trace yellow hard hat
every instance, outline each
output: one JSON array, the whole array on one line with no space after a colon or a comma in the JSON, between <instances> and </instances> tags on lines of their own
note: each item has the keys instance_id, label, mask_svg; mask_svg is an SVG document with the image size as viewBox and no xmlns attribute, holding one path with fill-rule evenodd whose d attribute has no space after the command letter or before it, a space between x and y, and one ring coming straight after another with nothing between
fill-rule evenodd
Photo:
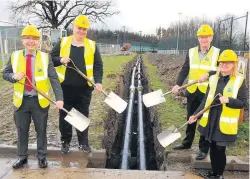
<instances>
[{"instance_id":1,"label":"yellow hard hat","mask_svg":"<svg viewBox=\"0 0 250 179\"><path fill-rule=\"evenodd\" d=\"M89 20L87 17L88 16L83 15L79 15L74 19L73 24L82 28L84 28L88 29L90 25Z\"/></svg>"},{"instance_id":2,"label":"yellow hard hat","mask_svg":"<svg viewBox=\"0 0 250 179\"><path fill-rule=\"evenodd\" d=\"M199 28L197 32L197 36L213 36L214 34L212 27L206 24L203 25Z\"/></svg>"},{"instance_id":3,"label":"yellow hard hat","mask_svg":"<svg viewBox=\"0 0 250 179\"><path fill-rule=\"evenodd\" d=\"M232 50L226 49L228 50L225 50L221 53L218 61L220 62L231 61L238 62L238 58L236 53Z\"/></svg>"},{"instance_id":4,"label":"yellow hard hat","mask_svg":"<svg viewBox=\"0 0 250 179\"><path fill-rule=\"evenodd\" d=\"M33 25L29 25L25 27L22 32L21 37L26 36L32 36L40 38L40 33L38 29Z\"/></svg>"}]
</instances>

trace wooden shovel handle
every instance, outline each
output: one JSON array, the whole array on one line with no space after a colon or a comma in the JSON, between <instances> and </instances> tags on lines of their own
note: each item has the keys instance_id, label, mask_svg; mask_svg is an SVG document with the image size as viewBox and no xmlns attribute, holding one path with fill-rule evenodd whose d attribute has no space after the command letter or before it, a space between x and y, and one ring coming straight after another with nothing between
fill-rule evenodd
<instances>
[{"instance_id":1,"label":"wooden shovel handle","mask_svg":"<svg viewBox=\"0 0 250 179\"><path fill-rule=\"evenodd\" d=\"M70 68L74 70L80 75L84 78L89 82L96 88L98 86L90 79L81 71L80 70L80 69L76 67L75 63L71 60L72 63L74 67L75 68L66 66L68 68ZM106 92L102 90L101 92L107 97L108 97L107 93Z\"/></svg>"},{"instance_id":2,"label":"wooden shovel handle","mask_svg":"<svg viewBox=\"0 0 250 179\"><path fill-rule=\"evenodd\" d=\"M55 105L56 105L56 102L54 101L47 95L39 89L34 85L32 83L29 78L25 75L25 77L30 83L30 85L25 84L19 81L17 82L25 86L30 86L31 87L37 92L45 98ZM68 114L70 113L64 108L61 109Z\"/></svg>"},{"instance_id":3,"label":"wooden shovel handle","mask_svg":"<svg viewBox=\"0 0 250 179\"><path fill-rule=\"evenodd\" d=\"M211 105L217 96L221 97L222 96L219 92L214 98L212 102L209 106L206 107L195 115L194 118L195 119L197 120L201 115L211 108L217 106L222 105L220 104Z\"/></svg>"},{"instance_id":4,"label":"wooden shovel handle","mask_svg":"<svg viewBox=\"0 0 250 179\"><path fill-rule=\"evenodd\" d=\"M180 87L179 90L186 88L194 84L198 83L198 80L194 80L196 81L191 82Z\"/></svg>"}]
</instances>

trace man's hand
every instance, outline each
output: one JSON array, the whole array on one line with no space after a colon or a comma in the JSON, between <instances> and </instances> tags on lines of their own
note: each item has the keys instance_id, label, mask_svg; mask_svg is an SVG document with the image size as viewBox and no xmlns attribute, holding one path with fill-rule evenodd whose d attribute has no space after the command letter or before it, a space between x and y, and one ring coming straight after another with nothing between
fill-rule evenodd
<instances>
[{"instance_id":1,"label":"man's hand","mask_svg":"<svg viewBox=\"0 0 250 179\"><path fill-rule=\"evenodd\" d=\"M56 109L58 110L63 108L64 102L62 101L56 101Z\"/></svg>"},{"instance_id":2,"label":"man's hand","mask_svg":"<svg viewBox=\"0 0 250 179\"><path fill-rule=\"evenodd\" d=\"M66 64L70 62L72 60L68 57L65 57L61 58L60 62L65 65Z\"/></svg>"},{"instance_id":3,"label":"man's hand","mask_svg":"<svg viewBox=\"0 0 250 179\"><path fill-rule=\"evenodd\" d=\"M229 103L229 98L224 96L220 97L219 99L222 105L223 104Z\"/></svg>"},{"instance_id":4,"label":"man's hand","mask_svg":"<svg viewBox=\"0 0 250 179\"><path fill-rule=\"evenodd\" d=\"M14 78L17 82L18 81L22 80L25 76L26 75L22 72L17 72L19 73L14 73L13 76L13 80Z\"/></svg>"},{"instance_id":5,"label":"man's hand","mask_svg":"<svg viewBox=\"0 0 250 179\"><path fill-rule=\"evenodd\" d=\"M189 124L191 124L197 121L196 120L194 117L195 116L190 116L189 120L188 121Z\"/></svg>"},{"instance_id":6,"label":"man's hand","mask_svg":"<svg viewBox=\"0 0 250 179\"><path fill-rule=\"evenodd\" d=\"M95 89L97 92L101 92L102 90L102 84L98 83L97 82Z\"/></svg>"},{"instance_id":7,"label":"man's hand","mask_svg":"<svg viewBox=\"0 0 250 179\"><path fill-rule=\"evenodd\" d=\"M172 93L175 95L177 95L179 91L180 86L176 85L172 88Z\"/></svg>"},{"instance_id":8,"label":"man's hand","mask_svg":"<svg viewBox=\"0 0 250 179\"><path fill-rule=\"evenodd\" d=\"M205 74L200 76L199 80L198 78L198 83L201 83L207 81L209 77L209 74L207 73Z\"/></svg>"}]
</instances>

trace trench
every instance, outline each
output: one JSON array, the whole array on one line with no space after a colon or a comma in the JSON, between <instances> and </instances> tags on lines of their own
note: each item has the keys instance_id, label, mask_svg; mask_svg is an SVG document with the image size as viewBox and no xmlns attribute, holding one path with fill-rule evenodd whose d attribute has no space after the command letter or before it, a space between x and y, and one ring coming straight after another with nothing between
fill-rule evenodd
<instances>
[{"instance_id":1,"label":"trench","mask_svg":"<svg viewBox=\"0 0 250 179\"><path fill-rule=\"evenodd\" d=\"M126 110L122 114L118 114L112 110L109 111L108 117L105 123L105 133L103 141L103 146L106 150L107 155L106 168L113 169L121 169L124 146L125 131L126 125L126 121L128 106ZM143 123L144 135L145 162L146 167L144 168L147 170L161 170L161 166L164 160L164 148L161 147L156 138L156 136L159 132L160 128L155 108L147 108L142 104ZM135 76L134 83L135 88L134 99L132 106L133 108L131 118L132 118L130 135L131 141L129 146L128 159L128 167L125 169L136 170L140 170L140 154L139 150L140 138L138 130L138 95L137 91L138 83L138 72ZM116 93L126 101L129 102L131 79L133 67L136 65L136 58L130 62L126 65L124 75L120 77L120 84L118 85ZM150 88L147 76L146 68L145 68L142 59L141 68L141 76L142 94L148 93Z\"/></svg>"}]
</instances>

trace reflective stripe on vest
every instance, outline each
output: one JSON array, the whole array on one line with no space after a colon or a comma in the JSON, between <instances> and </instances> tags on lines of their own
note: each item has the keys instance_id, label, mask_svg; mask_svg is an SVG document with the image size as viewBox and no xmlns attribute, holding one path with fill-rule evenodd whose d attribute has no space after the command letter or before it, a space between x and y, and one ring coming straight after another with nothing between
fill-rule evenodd
<instances>
[{"instance_id":1,"label":"reflective stripe on vest","mask_svg":"<svg viewBox=\"0 0 250 179\"><path fill-rule=\"evenodd\" d=\"M240 109L234 109L227 107L224 103L222 106L222 114L221 112L219 127L221 132L228 135L233 135L237 134L238 128L238 121L240 114ZM224 96L236 99L238 94L239 89L241 86L243 82L244 78L240 75L239 75L235 77L230 77L230 79L223 91L223 96ZM206 107L211 104L213 99L215 95L216 90L219 77L217 76L219 75L214 75L210 77L209 82L210 89L208 95L205 106ZM208 122L208 118L210 110L208 110L208 111L204 113L199 123L202 127L206 127L206 126Z\"/></svg>"},{"instance_id":2,"label":"reflective stripe on vest","mask_svg":"<svg viewBox=\"0 0 250 179\"><path fill-rule=\"evenodd\" d=\"M207 54L204 58L205 59L200 60L198 49L198 46L190 49L189 50L189 60L190 65L189 76L189 83L191 82L199 79L201 75L203 75L209 72L210 71L216 71L217 69L217 60L219 55L219 51L221 51L217 48L212 46ZM195 92L197 88L203 93L205 93L208 85L208 82L203 82L205 83L198 83L188 87L187 88L190 94Z\"/></svg>"},{"instance_id":3,"label":"reflective stripe on vest","mask_svg":"<svg viewBox=\"0 0 250 179\"><path fill-rule=\"evenodd\" d=\"M36 87L46 94L49 94L50 84L48 77L48 62L49 64L48 54L45 53L40 51L37 51L35 62L34 74L35 82ZM23 50L18 50L20 51L14 51L12 54L11 59L11 63L13 70L14 73L21 72L26 73L26 61L24 55L23 56L24 52ZM21 107L24 91L24 87L23 85L18 83L14 83L14 85L13 104L17 107ZM48 107L50 103L48 100L39 94L38 95L39 103L42 108ZM19 81L25 84L25 79L21 79L23 80Z\"/></svg>"},{"instance_id":4,"label":"reflective stripe on vest","mask_svg":"<svg viewBox=\"0 0 250 179\"><path fill-rule=\"evenodd\" d=\"M89 79L93 80L93 68L94 60L95 46L95 42L86 38L84 38L84 59L82 60L85 60L86 74ZM60 48L60 57L68 57L70 56L70 52L72 41L73 36L69 36L67 37L63 37L61 41ZM62 83L64 81L65 77L66 67L62 65L55 68L60 82ZM88 86L92 86L92 84L88 82Z\"/></svg>"}]
</instances>

